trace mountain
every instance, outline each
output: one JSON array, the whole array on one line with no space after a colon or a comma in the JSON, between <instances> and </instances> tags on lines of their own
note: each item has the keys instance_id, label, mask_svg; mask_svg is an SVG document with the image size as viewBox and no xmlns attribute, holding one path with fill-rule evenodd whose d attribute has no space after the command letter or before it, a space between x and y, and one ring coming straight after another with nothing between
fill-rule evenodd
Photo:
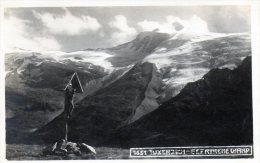
<instances>
[{"instance_id":1,"label":"mountain","mask_svg":"<svg viewBox=\"0 0 260 163\"><path fill-rule=\"evenodd\" d=\"M198 80L210 70L214 68L226 68L233 69L239 65L245 57L251 55L251 37L249 33L234 33L230 34L214 33L210 32L202 34L190 34L179 32L173 35L172 35L155 31L148 32L150 31L142 32L133 40L129 42L112 48L102 49L105 52L110 55L105 60L113 65L114 68L119 67L131 66L140 61L154 63L158 69L158 72L162 75L164 84L163 90L160 96L162 102L166 101L171 98L177 95L180 91L188 82L192 82Z\"/></svg>"},{"instance_id":2,"label":"mountain","mask_svg":"<svg viewBox=\"0 0 260 163\"><path fill-rule=\"evenodd\" d=\"M214 68L226 68L233 69L237 67L242 61L245 57L251 55L251 39L250 35L245 33L239 34L218 34L210 33L206 35L193 36L189 36L182 34L177 34L169 39L163 42L155 49L153 53L144 58L144 62L150 62L155 64L160 72L163 76L163 80L165 84L165 91L162 95L162 102L167 100L177 95L180 91L187 83L195 81L201 78L209 71Z\"/></svg>"},{"instance_id":3,"label":"mountain","mask_svg":"<svg viewBox=\"0 0 260 163\"><path fill-rule=\"evenodd\" d=\"M155 31L147 32L142 32L133 40L129 42L112 48L102 49L87 49L83 51L79 51L67 53L58 51L34 53L34 54L40 54L37 57L41 56L42 60L52 60L53 63L64 64L66 62L76 63L73 65L81 70L92 73L96 69L104 69L104 73L109 74L118 70L122 71L123 70L133 66L136 62L147 62L154 63L158 69L158 72L163 75L164 86L164 90L161 95L161 102L165 101L172 97L176 96L180 91L188 82L192 82L198 80L212 68L235 68L247 56L251 55L251 36L247 33L228 34L210 33L195 35L182 33L178 33L174 35L170 35L166 33L160 33ZM21 59L33 53L19 49L19 52L13 52L11 56L15 55ZM13 64L12 60L7 59L6 64L7 65L6 74L11 75L12 71L7 67L9 67L8 63ZM89 79L96 83L100 83L96 79L100 80L100 76ZM9 58L10 53L5 56ZM85 63L90 66L84 66ZM42 63L35 61L39 64ZM17 69L20 71L23 69Z\"/></svg>"},{"instance_id":4,"label":"mountain","mask_svg":"<svg viewBox=\"0 0 260 163\"><path fill-rule=\"evenodd\" d=\"M93 145L100 144L119 128L128 124L136 120L145 114L157 108L159 104L156 101L157 96L156 94L157 90L160 86L160 77L157 73L156 67L150 63L137 63L137 64L117 80L116 80L109 85L100 89L90 96L88 96L77 103L70 124L70 131L69 138L74 140L85 141ZM33 137L46 142L51 142L64 137L65 129L64 118L64 113L62 113L49 123L35 132ZM146 109L142 108L147 105Z\"/></svg>"},{"instance_id":5,"label":"mountain","mask_svg":"<svg viewBox=\"0 0 260 163\"><path fill-rule=\"evenodd\" d=\"M23 137L50 123L53 119L61 114L63 110L64 94L63 90L72 74L77 72L82 83L85 94L77 94L74 101L79 104L87 98L94 99L97 92L101 96L108 93L99 91L111 88L116 83L130 87L134 87L125 80L121 80L124 76L129 75L133 68L147 62L152 63L153 70L148 81L145 76L141 76L142 79L138 80L136 84L142 84L142 80L145 80L147 85L141 92L142 98L138 99L139 105L132 107L131 116L127 116L124 124L131 124L148 113L156 109L163 103L179 94L179 93L187 83L196 81L201 78L209 71L214 68L225 68L234 69L240 64L245 57L251 55L251 49L250 34L222 34L210 33L198 35L188 35L184 33L178 33L174 35L170 35L166 33L160 33L155 30L151 32L142 32L133 40L129 42L115 47L104 49L89 49L67 53L58 51L38 52L22 49L16 49L12 52L5 54L6 86L6 110L7 140L9 143L13 141L19 141L19 137ZM109 92L109 96L113 96L114 90ZM121 104L121 101L115 100L116 103ZM123 112L117 116L125 116ZM126 92L120 92L125 96Z\"/></svg>"},{"instance_id":6,"label":"mountain","mask_svg":"<svg viewBox=\"0 0 260 163\"><path fill-rule=\"evenodd\" d=\"M58 61L53 57L38 53L27 51L22 51L18 52L5 54L5 58L6 72L5 83L6 113L7 142L19 141L29 133L34 131L38 128L58 115L63 110L64 94L64 88L69 81L71 76L75 72L77 72L82 83L84 86L90 79L101 78L107 74L103 68L90 63L76 62L69 60Z\"/></svg>"},{"instance_id":7,"label":"mountain","mask_svg":"<svg viewBox=\"0 0 260 163\"><path fill-rule=\"evenodd\" d=\"M159 108L131 124L123 127L115 134L114 138L107 142L111 145L116 144L119 146L131 147L154 146L185 146L208 145L234 145L253 144L252 105L252 86L251 63L251 57L247 57L238 67L232 70L226 68L222 69L212 69L198 81L189 83L184 87L178 95L159 106Z\"/></svg>"},{"instance_id":8,"label":"mountain","mask_svg":"<svg viewBox=\"0 0 260 163\"><path fill-rule=\"evenodd\" d=\"M170 35L166 33L162 33L155 31L146 31L140 33L134 40L112 48L98 50L107 54L105 60L105 61L110 63L114 69L130 66L140 61L154 63L162 76L164 84L163 90L160 96L162 102L166 101L171 98L177 95L184 86L189 82L195 81L201 78L209 71L214 68L225 68L234 69L241 63L243 59L251 54L251 35L248 33L234 33L230 34L214 33L210 32L202 34L190 34L179 32L173 35Z\"/></svg>"},{"instance_id":9,"label":"mountain","mask_svg":"<svg viewBox=\"0 0 260 163\"><path fill-rule=\"evenodd\" d=\"M147 32L142 32L133 40L127 43L111 48L108 49L111 54L112 52L113 56L107 59L114 65L114 66L119 67L127 66L134 63L138 62L144 58L148 55L152 53L157 46L164 41L169 39L170 35L166 33L152 32L154 31L150 32L146 31Z\"/></svg>"}]
</instances>

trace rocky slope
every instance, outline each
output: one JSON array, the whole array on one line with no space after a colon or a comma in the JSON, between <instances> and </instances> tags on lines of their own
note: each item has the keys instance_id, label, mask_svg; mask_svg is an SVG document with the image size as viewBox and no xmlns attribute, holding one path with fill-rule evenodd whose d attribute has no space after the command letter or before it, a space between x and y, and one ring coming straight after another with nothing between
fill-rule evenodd
<instances>
[{"instance_id":1,"label":"rocky slope","mask_svg":"<svg viewBox=\"0 0 260 163\"><path fill-rule=\"evenodd\" d=\"M6 123L7 141L8 143L20 141L22 139L29 133L34 131L39 127L51 120L63 110L64 94L63 90L74 72L77 72L81 80L83 85L92 79L104 77L107 74L102 67L96 66L90 63L76 62L69 60L65 60L60 62L51 57L47 57L42 54L33 52L27 52L23 51L18 53L10 53L5 55L6 69L7 73L5 79L6 116Z\"/></svg>"},{"instance_id":2,"label":"rocky slope","mask_svg":"<svg viewBox=\"0 0 260 163\"><path fill-rule=\"evenodd\" d=\"M84 94L76 95L75 101L79 102L85 99L94 97L98 91L100 97L103 92L99 91L109 88L114 83L119 81L124 82L130 89L133 85L122 79L125 75L129 73L134 65L146 62L154 63L151 75L151 80L147 81L147 87L141 91L143 95L138 106L134 107L133 111L125 123L129 124L137 120L148 113L156 109L160 104L177 95L187 83L195 81L199 79L213 68L226 68L233 69L242 62L245 57L251 54L250 34L218 34L212 33L196 36L192 36L181 33L170 36L169 34L154 31L150 32L141 32L134 40L116 47L105 49L89 49L68 53L55 51L53 52L34 52L22 49L9 53L5 55L6 75L6 111L7 137L9 143L9 137L16 141L20 131L24 135L33 132L42 126L51 121L62 112L64 97L63 90L69 78L74 71L78 73L84 88ZM114 91L112 89L109 96L113 95ZM118 116L124 117L124 114Z\"/></svg>"},{"instance_id":3,"label":"rocky slope","mask_svg":"<svg viewBox=\"0 0 260 163\"><path fill-rule=\"evenodd\" d=\"M247 57L239 67L232 70L226 69L213 69L196 82L188 83L177 96L164 103L156 110L144 116L140 119L133 123L120 129L115 136L115 137L107 142L109 144L120 144L119 146L131 147L142 146L180 146L203 145L235 145L252 144L253 142L252 134L253 130L252 125L252 96L251 63L251 57Z\"/></svg>"},{"instance_id":4,"label":"rocky slope","mask_svg":"<svg viewBox=\"0 0 260 163\"><path fill-rule=\"evenodd\" d=\"M70 123L71 128L69 138L75 141L85 141L92 145L101 144L115 132L119 128L139 118L143 112L149 112L155 109L158 105L156 101L157 95L156 97L157 86L159 86L161 81L159 77L154 75L157 71L154 65L150 63L137 63L134 67L127 72L120 78L109 85L99 90L77 103L72 119ZM64 137L64 132L65 128L64 123L63 113L58 116L52 121L34 133L33 137L46 142L52 142ZM141 109L143 105L149 105L146 111ZM147 91L153 92L154 96L147 96Z\"/></svg>"},{"instance_id":5,"label":"rocky slope","mask_svg":"<svg viewBox=\"0 0 260 163\"><path fill-rule=\"evenodd\" d=\"M210 70L214 68L226 68L233 69L237 67L242 61L245 57L251 55L251 41L250 35L246 34L218 34L210 33L212 34L198 36L188 37L182 35L178 35L174 36L170 39L163 42L156 48L152 54L147 56L144 60L153 63L155 63L160 72L163 76L163 80L165 84L165 92L161 95L164 96L162 102L167 100L177 95L184 86L189 82L193 82L201 78Z\"/></svg>"}]
</instances>

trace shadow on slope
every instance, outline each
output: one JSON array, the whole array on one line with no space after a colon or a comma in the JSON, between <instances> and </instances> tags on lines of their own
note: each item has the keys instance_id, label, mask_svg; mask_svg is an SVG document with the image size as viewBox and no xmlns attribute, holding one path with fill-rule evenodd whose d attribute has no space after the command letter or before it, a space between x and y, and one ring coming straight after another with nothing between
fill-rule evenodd
<instances>
[{"instance_id":1,"label":"shadow on slope","mask_svg":"<svg viewBox=\"0 0 260 163\"><path fill-rule=\"evenodd\" d=\"M91 145L97 145L102 144L119 128L127 124L134 115L135 114L135 110L142 102L145 97L145 93L153 76L156 71L154 65L150 63L138 63L130 70L120 78L112 83L108 86L101 89L77 103L70 124L69 139L74 141L85 142ZM34 133L31 138L35 138L37 142L54 142L64 137L65 129L64 113L62 113L49 123Z\"/></svg>"},{"instance_id":2,"label":"shadow on slope","mask_svg":"<svg viewBox=\"0 0 260 163\"><path fill-rule=\"evenodd\" d=\"M213 69L209 72L201 79L195 82L187 84L177 96L162 104L159 108L135 122L127 126L121 128L107 143L107 145L115 145L123 147L162 146L183 146L206 145L236 145L253 144L252 107L252 91L251 68L251 57L247 57L238 68L233 70L225 69Z\"/></svg>"}]
</instances>

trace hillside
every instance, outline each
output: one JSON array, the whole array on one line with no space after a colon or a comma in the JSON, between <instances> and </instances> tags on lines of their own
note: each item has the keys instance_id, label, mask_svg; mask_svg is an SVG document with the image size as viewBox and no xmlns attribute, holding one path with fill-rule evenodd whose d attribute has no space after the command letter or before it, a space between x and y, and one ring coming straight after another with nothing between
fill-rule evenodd
<instances>
[{"instance_id":1,"label":"hillside","mask_svg":"<svg viewBox=\"0 0 260 163\"><path fill-rule=\"evenodd\" d=\"M76 94L75 102L83 101L88 98L95 99L96 92L101 96L108 95L107 91L102 91L110 88L115 83L119 83L130 89L135 86L123 78L126 74L129 75L134 65L148 62L153 64L153 70L150 77L152 79L146 81L146 88L142 89L142 96L137 95L138 103L131 112L127 119L123 118L126 124L132 123L148 113L158 108L161 104L178 95L187 83L196 81L203 77L206 73L215 68L226 69L234 69L240 64L245 57L251 54L251 35L246 33L230 34L223 34L209 33L202 35L187 35L183 33L171 35L154 31L150 32L141 32L134 40L115 47L104 49L89 49L67 53L58 51L38 52L22 49L16 49L14 52L5 54L6 85L5 89L6 99L6 109L7 143L22 142L26 136L47 124L63 112L64 93L63 89L74 72L77 72L82 83L85 94ZM118 92L111 90L109 96L117 97ZM127 92L120 92L122 97L128 97ZM124 113L116 115L120 117L125 117ZM106 101L106 97L102 97L102 101Z\"/></svg>"},{"instance_id":2,"label":"hillside","mask_svg":"<svg viewBox=\"0 0 260 163\"><path fill-rule=\"evenodd\" d=\"M180 94L164 103L156 110L144 116L135 122L127 126L121 128L113 138L106 143L111 144L120 144L120 146L130 147L155 146L185 146L208 145L235 145L252 144L253 142L252 134L253 130L252 125L252 94L251 57L247 57L239 67L232 70L226 69L213 69L196 82L189 83L181 90Z\"/></svg>"},{"instance_id":3,"label":"hillside","mask_svg":"<svg viewBox=\"0 0 260 163\"><path fill-rule=\"evenodd\" d=\"M155 64L160 72L163 76L163 80L165 84L165 90L162 95L162 102L166 101L171 98L177 95L181 90L187 83L196 81L203 77L206 73L215 68L226 68L233 69L237 67L242 61L245 57L251 55L251 36L245 33L243 34L218 34L210 33L212 34L189 37L185 35L177 35L163 42L155 49L153 53L144 58L144 62L150 62Z\"/></svg>"},{"instance_id":4,"label":"hillside","mask_svg":"<svg viewBox=\"0 0 260 163\"><path fill-rule=\"evenodd\" d=\"M27 135L54 118L63 110L64 96L64 92L63 90L70 79L71 75L75 72L77 72L83 85L92 79L101 78L107 74L102 67L96 66L90 63L74 62L70 60L65 60L62 62L58 62L52 57L47 58L40 53L30 52L20 52L18 53L12 53L6 54L5 60L7 73L5 79L6 116L6 127L7 141L8 143L21 142Z\"/></svg>"},{"instance_id":5,"label":"hillside","mask_svg":"<svg viewBox=\"0 0 260 163\"><path fill-rule=\"evenodd\" d=\"M109 85L97 91L93 94L83 99L77 103L72 119L70 123L71 128L69 138L73 140L84 141L93 145L101 144L112 134L119 128L129 123L134 119L138 119L142 113L139 111L141 106L146 104L145 100L149 99L149 102L153 101L154 105L152 105L148 108L147 112L154 110L158 105L156 102L156 96L150 97L147 96L147 91L156 93L155 85L159 86L161 81L159 77L154 76L156 69L154 65L150 63L138 63L120 78ZM51 142L64 137L64 124L63 113L49 123L35 132L33 137L46 142Z\"/></svg>"}]
</instances>

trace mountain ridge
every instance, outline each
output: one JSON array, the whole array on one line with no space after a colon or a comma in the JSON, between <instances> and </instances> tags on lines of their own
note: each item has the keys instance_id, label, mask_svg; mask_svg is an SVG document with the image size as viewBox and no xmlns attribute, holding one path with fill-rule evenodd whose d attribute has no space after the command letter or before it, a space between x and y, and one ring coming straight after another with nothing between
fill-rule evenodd
<instances>
[{"instance_id":1,"label":"mountain ridge","mask_svg":"<svg viewBox=\"0 0 260 163\"><path fill-rule=\"evenodd\" d=\"M213 69L209 72L201 79L195 82L188 83L177 96L159 106L159 108L152 112L144 116L135 122L122 128L115 134L113 139L111 139L107 142L109 145L116 144L120 144L119 146L129 147L158 146L185 146L189 145L193 146L208 145L235 145L252 144L253 142L252 134L253 130L252 125L252 92L251 57L247 57L239 66L239 67L233 70L225 69Z\"/></svg>"},{"instance_id":2,"label":"mountain ridge","mask_svg":"<svg viewBox=\"0 0 260 163\"><path fill-rule=\"evenodd\" d=\"M104 141L104 138L112 133L118 128L122 127L128 123L130 118L135 114L135 109L141 104L145 97L145 92L152 78L154 70L153 64L149 63L138 63L136 65L120 78L112 83L108 86L100 89L92 95L78 102L75 109L71 122L70 121L71 126L75 126L71 130L69 138L77 140L84 140L89 141L94 144L99 144ZM62 138L64 133L64 128L62 127L64 122L63 113L58 116L51 122L45 126L40 129L36 131L33 137L39 137L43 140L52 142L56 139Z\"/></svg>"},{"instance_id":3,"label":"mountain ridge","mask_svg":"<svg viewBox=\"0 0 260 163\"><path fill-rule=\"evenodd\" d=\"M49 122L63 111L64 94L63 89L71 74L76 70L83 84L85 94L75 96L75 102L77 103L86 97L91 97L101 89L105 88L119 79L132 68L133 65L148 62L155 64L156 70L152 75L155 79L148 83L148 88L142 93L144 94L142 102L136 108L136 114L127 120L129 124L137 120L144 115L157 108L160 104L165 102L178 94L187 83L195 81L199 79L213 68L226 68L233 69L239 65L245 57L251 54L250 34L211 34L198 36L187 39L182 36L176 35L172 36L154 31L141 33L135 40L138 47L129 48L134 44L134 40L115 48L111 48L71 52L69 53L55 51L47 52L33 52L28 50L20 49L16 52L5 54L6 74L6 109L8 134L8 138L15 137L10 135L20 132L20 128L27 132L24 135L32 132ZM114 65L108 60L112 57L119 57L118 64ZM19 123L21 127L15 128L15 123ZM30 121L35 121L34 126ZM124 58L121 63L120 57ZM154 38L154 45L151 42ZM138 43L143 41L143 45Z\"/></svg>"}]
</instances>

